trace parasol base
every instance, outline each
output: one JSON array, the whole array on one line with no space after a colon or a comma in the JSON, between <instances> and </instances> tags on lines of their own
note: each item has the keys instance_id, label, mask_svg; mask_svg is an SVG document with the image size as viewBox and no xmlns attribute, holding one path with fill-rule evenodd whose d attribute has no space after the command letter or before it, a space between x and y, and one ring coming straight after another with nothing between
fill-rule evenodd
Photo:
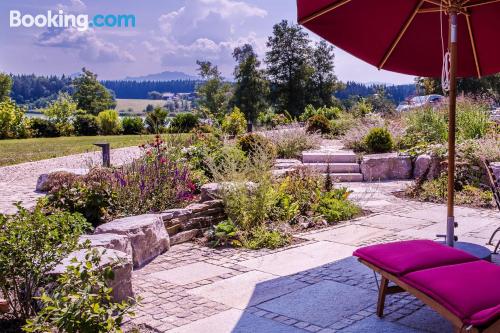
<instances>
[{"instance_id":1,"label":"parasol base","mask_svg":"<svg viewBox=\"0 0 500 333\"><path fill-rule=\"evenodd\" d=\"M477 244L465 242L455 242L454 244L454 248L464 251L482 260L485 260L491 262L492 260L492 255L491 251L487 248L483 246ZM444 242L440 242L440 243L445 244Z\"/></svg>"}]
</instances>

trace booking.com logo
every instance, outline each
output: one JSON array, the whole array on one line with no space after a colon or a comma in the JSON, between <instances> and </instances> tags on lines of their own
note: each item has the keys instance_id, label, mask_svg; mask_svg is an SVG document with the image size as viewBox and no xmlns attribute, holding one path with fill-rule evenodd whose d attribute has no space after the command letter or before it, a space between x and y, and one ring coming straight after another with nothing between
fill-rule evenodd
<instances>
[{"instance_id":1,"label":"booking.com logo","mask_svg":"<svg viewBox=\"0 0 500 333\"><path fill-rule=\"evenodd\" d=\"M123 14L118 15L108 14L109 15L98 14L90 18L89 15L83 14L76 15L72 14L67 14L62 10L55 12L49 11L45 14L32 15L28 14L23 15L20 10L10 10L10 27L15 28L24 27L28 28L32 27L45 28L75 28L79 31L85 31L92 27L99 28L107 27L114 28L121 28L136 27L136 20L135 15L121 15Z\"/></svg>"}]
</instances>

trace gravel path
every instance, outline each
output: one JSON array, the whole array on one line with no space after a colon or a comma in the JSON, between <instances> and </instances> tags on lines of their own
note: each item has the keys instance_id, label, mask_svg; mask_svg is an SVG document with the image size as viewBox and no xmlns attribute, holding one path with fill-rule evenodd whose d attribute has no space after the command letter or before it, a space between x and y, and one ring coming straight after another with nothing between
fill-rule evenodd
<instances>
[{"instance_id":1,"label":"gravel path","mask_svg":"<svg viewBox=\"0 0 500 333\"><path fill-rule=\"evenodd\" d=\"M10 166L0 167L0 213L12 213L17 210L12 204L16 202L21 202L24 207L32 207L38 198L44 194L35 192L36 184L39 176L57 169L64 168L75 169L88 168L93 165L98 165L102 160L102 156L100 152L85 153L26 163ZM129 162L136 158L140 155L140 149L136 147L115 149L111 151L111 163L116 166Z\"/></svg>"}]
</instances>

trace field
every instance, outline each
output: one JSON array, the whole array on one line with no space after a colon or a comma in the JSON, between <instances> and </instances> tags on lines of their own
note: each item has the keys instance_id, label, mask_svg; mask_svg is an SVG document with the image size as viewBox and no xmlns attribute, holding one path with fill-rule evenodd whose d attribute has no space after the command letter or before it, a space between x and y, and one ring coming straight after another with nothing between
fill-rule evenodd
<instances>
[{"instance_id":1,"label":"field","mask_svg":"<svg viewBox=\"0 0 500 333\"><path fill-rule=\"evenodd\" d=\"M154 106L159 106L161 107L165 105L167 101L161 100L138 99L116 99L117 104L116 109L119 112L128 112L129 109L132 109L136 113L143 113L149 103Z\"/></svg>"},{"instance_id":2,"label":"field","mask_svg":"<svg viewBox=\"0 0 500 333\"><path fill-rule=\"evenodd\" d=\"M30 139L0 140L0 166L12 165L20 163L40 160L92 151L101 150L92 144L99 142L109 142L112 148L119 148L139 145L145 143L153 137L152 135L123 135L121 136L105 136L83 137L38 138Z\"/></svg>"}]
</instances>

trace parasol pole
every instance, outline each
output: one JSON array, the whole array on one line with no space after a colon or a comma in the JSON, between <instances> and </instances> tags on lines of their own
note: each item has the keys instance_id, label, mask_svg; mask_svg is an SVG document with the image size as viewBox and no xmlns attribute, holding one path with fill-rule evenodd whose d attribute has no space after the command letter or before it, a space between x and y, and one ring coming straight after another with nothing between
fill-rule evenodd
<instances>
[{"instance_id":1,"label":"parasol pole","mask_svg":"<svg viewBox=\"0 0 500 333\"><path fill-rule=\"evenodd\" d=\"M454 194L455 172L455 142L456 120L456 108L457 86L457 66L458 62L457 55L457 48L458 22L456 9L451 8L449 14L449 33L450 37L449 41L450 53L450 75L449 98L449 114L448 147L448 186L447 209L447 235L446 239L447 245L453 247L455 241L454 230L456 226L454 215Z\"/></svg>"}]
</instances>

